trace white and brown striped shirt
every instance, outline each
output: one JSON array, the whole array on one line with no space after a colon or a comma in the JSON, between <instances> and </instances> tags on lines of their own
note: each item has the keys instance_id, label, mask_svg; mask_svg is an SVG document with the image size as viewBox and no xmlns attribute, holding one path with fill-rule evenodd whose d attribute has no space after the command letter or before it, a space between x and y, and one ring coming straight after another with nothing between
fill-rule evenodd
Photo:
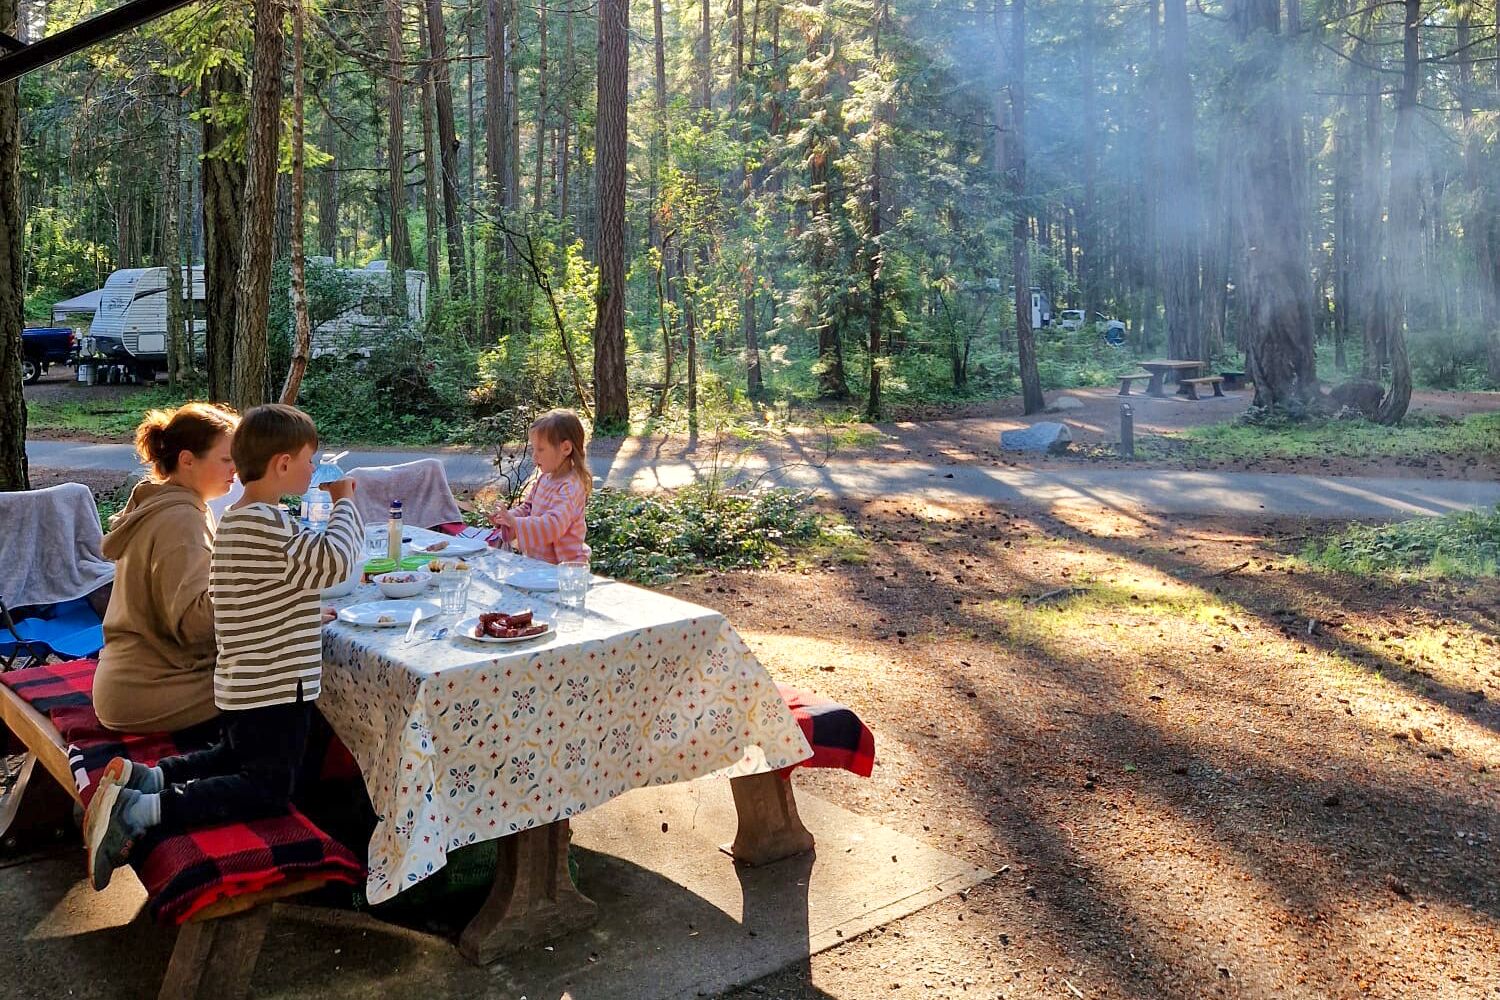
<instances>
[{"instance_id":1,"label":"white and brown striped shirt","mask_svg":"<svg viewBox=\"0 0 1500 1000\"><path fill-rule=\"evenodd\" d=\"M343 498L336 503L324 533L306 529L280 507L258 502L227 511L217 527L212 554L210 584L213 599L218 656L214 679L215 701L220 710L245 710L296 702L299 688L305 701L319 697L321 680L321 590L346 580L363 554L363 524L353 502Z\"/></svg>"}]
</instances>

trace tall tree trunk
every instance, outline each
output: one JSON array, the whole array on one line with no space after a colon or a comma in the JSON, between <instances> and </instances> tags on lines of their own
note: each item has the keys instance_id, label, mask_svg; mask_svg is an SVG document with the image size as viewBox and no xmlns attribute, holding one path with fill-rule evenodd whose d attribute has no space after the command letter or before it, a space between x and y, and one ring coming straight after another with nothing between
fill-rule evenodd
<instances>
[{"instance_id":1,"label":"tall tree trunk","mask_svg":"<svg viewBox=\"0 0 1500 1000\"><path fill-rule=\"evenodd\" d=\"M318 176L317 211L318 215L317 234L318 253L336 260L338 252L338 167L341 162L338 152L339 132L332 110L338 108L337 77L331 75L320 85L329 113L325 114L322 141L323 152L333 158Z\"/></svg>"},{"instance_id":2,"label":"tall tree trunk","mask_svg":"<svg viewBox=\"0 0 1500 1000\"><path fill-rule=\"evenodd\" d=\"M1097 185L1099 169L1100 142L1084 141L1078 144L1083 163L1083 197L1077 233L1081 259L1074 273L1081 287L1082 303L1086 318L1091 320L1101 308L1102 283L1099 265L1102 259L1099 235ZM1099 32L1095 0L1085 0L1080 84L1083 89L1083 119L1081 133L1086 136L1100 135L1097 120L1097 87L1095 54ZM1075 267L1073 254L1068 254L1069 267Z\"/></svg>"},{"instance_id":3,"label":"tall tree trunk","mask_svg":"<svg viewBox=\"0 0 1500 1000\"><path fill-rule=\"evenodd\" d=\"M491 217L497 223L506 219L506 163L508 148L505 131L505 80L507 76L505 40L504 0L486 0L485 118L486 138L486 180ZM493 344L500 342L506 328L501 297L501 262L504 258L504 241L498 226L492 224L487 231L484 259L484 330L486 342Z\"/></svg>"},{"instance_id":4,"label":"tall tree trunk","mask_svg":"<svg viewBox=\"0 0 1500 1000\"><path fill-rule=\"evenodd\" d=\"M24 237L21 190L21 138L18 82L12 81L0 85L0 346L0 425L0 491L20 491L30 489L26 444L27 415L23 396L22 351L21 332L24 322L22 246ZM16 0L0 0L0 27L9 32L15 29L18 14Z\"/></svg>"},{"instance_id":5,"label":"tall tree trunk","mask_svg":"<svg viewBox=\"0 0 1500 1000\"><path fill-rule=\"evenodd\" d=\"M507 144L506 205L509 210L516 211L520 206L520 177L522 169L520 154L520 99L519 76L520 0L507 0L507 19L505 33L506 58L508 71L505 83L506 139Z\"/></svg>"},{"instance_id":6,"label":"tall tree trunk","mask_svg":"<svg viewBox=\"0 0 1500 1000\"><path fill-rule=\"evenodd\" d=\"M1168 352L1173 358L1207 361L1202 334L1202 311L1199 290L1199 236L1202 218L1197 193L1197 174L1193 133L1193 111L1191 87L1187 66L1188 46L1186 0L1165 0L1163 34L1163 88L1165 96L1163 142L1163 181L1171 196L1161 201L1159 229L1163 258L1165 315L1168 337Z\"/></svg>"},{"instance_id":7,"label":"tall tree trunk","mask_svg":"<svg viewBox=\"0 0 1500 1000\"><path fill-rule=\"evenodd\" d=\"M713 75L711 14L710 9L710 0L701 0L700 6L701 16L701 28L698 43L698 69L700 80L699 107L704 110L712 109Z\"/></svg>"},{"instance_id":8,"label":"tall tree trunk","mask_svg":"<svg viewBox=\"0 0 1500 1000\"><path fill-rule=\"evenodd\" d=\"M865 261L868 284L867 322L869 369L866 418L873 421L881 416L881 373L882 325L885 308L885 293L883 281L884 252L881 242L882 227L881 210L881 147L885 125L883 103L875 109L871 124L871 166L868 181L869 194L867 208ZM881 72L881 31L888 12L888 4L882 0L871 29L873 61L875 72Z\"/></svg>"},{"instance_id":9,"label":"tall tree trunk","mask_svg":"<svg viewBox=\"0 0 1500 1000\"><path fill-rule=\"evenodd\" d=\"M293 116L291 188L293 217L292 221L290 273L294 323L293 347L289 369L281 390L279 402L295 406L310 357L311 331L305 273L305 78L305 12L302 0L291 0L293 25Z\"/></svg>"},{"instance_id":10,"label":"tall tree trunk","mask_svg":"<svg viewBox=\"0 0 1500 1000\"><path fill-rule=\"evenodd\" d=\"M1421 282L1417 274L1421 249L1421 171L1415 134L1420 78L1420 50L1421 0L1404 0L1402 85L1397 95L1396 123L1392 141L1388 228L1390 236L1376 320L1390 365L1391 383L1378 408L1376 420L1385 424L1397 424L1406 414L1412 389L1410 368L1404 330L1411 288Z\"/></svg>"},{"instance_id":11,"label":"tall tree trunk","mask_svg":"<svg viewBox=\"0 0 1500 1000\"><path fill-rule=\"evenodd\" d=\"M400 0L386 0L388 69L388 152L390 219L390 260L389 264L393 309L397 316L406 316L407 305L406 270L412 266L413 258L406 212L407 202L404 174L405 162L403 86L403 63L404 57L402 11Z\"/></svg>"},{"instance_id":12,"label":"tall tree trunk","mask_svg":"<svg viewBox=\"0 0 1500 1000\"><path fill-rule=\"evenodd\" d=\"M625 275L624 242L626 172L629 0L599 0L596 148L599 265L594 342L595 411L598 425L610 431L629 430L629 403L626 384L624 320Z\"/></svg>"},{"instance_id":13,"label":"tall tree trunk","mask_svg":"<svg viewBox=\"0 0 1500 1000\"><path fill-rule=\"evenodd\" d=\"M164 119L168 135L163 149L161 182L164 231L159 262L167 268L167 296L166 323L169 384L176 389L184 377L184 355L191 357L191 338L184 313L182 260L180 254L178 224L180 196L180 148L181 142L180 99L171 80L163 80L163 96L167 111Z\"/></svg>"},{"instance_id":14,"label":"tall tree trunk","mask_svg":"<svg viewBox=\"0 0 1500 1000\"><path fill-rule=\"evenodd\" d=\"M819 79L808 90L809 130L815 130L808 156L808 177L812 203L811 233L812 252L811 256L813 307L812 320L816 327L819 363L818 381L820 398L841 400L849 397L843 355L841 329L834 319L830 293L833 283L830 272L835 250L833 243L834 205L830 182L830 166L835 157L835 125L827 103L828 77L832 72L834 37L827 24L830 14L825 5L815 12L814 30L807 46L808 57L829 63L818 69Z\"/></svg>"},{"instance_id":15,"label":"tall tree trunk","mask_svg":"<svg viewBox=\"0 0 1500 1000\"><path fill-rule=\"evenodd\" d=\"M476 300L480 293L478 267L479 245L476 233L476 206L481 196L476 181L476 150L480 134L476 127L476 109L474 75L476 59L475 26L476 0L468 0L466 27L467 58L465 62L466 96L466 129L465 142L467 177L464 199L467 234L464 241L468 271L468 286L471 298Z\"/></svg>"},{"instance_id":16,"label":"tall tree trunk","mask_svg":"<svg viewBox=\"0 0 1500 1000\"><path fill-rule=\"evenodd\" d=\"M419 18L419 44L426 61L421 73L422 83L421 123L423 148L426 264L430 296L437 296L440 289L440 265L441 247L439 213L439 186L433 130L435 95L435 76L439 65L431 59L425 20Z\"/></svg>"},{"instance_id":17,"label":"tall tree trunk","mask_svg":"<svg viewBox=\"0 0 1500 1000\"><path fill-rule=\"evenodd\" d=\"M268 321L277 187L284 41L281 4L276 0L255 0L254 51L250 115L246 129L247 173L239 272L236 287L236 312L231 403L242 412L265 401L268 389Z\"/></svg>"},{"instance_id":18,"label":"tall tree trunk","mask_svg":"<svg viewBox=\"0 0 1500 1000\"><path fill-rule=\"evenodd\" d=\"M1030 227L1026 196L1025 109L1025 0L1009 0L1010 22L1008 40L1003 25L1002 7L997 4L995 17L999 44L1009 57L1004 60L1007 78L1006 86L996 91L997 110L1000 126L996 132L996 166L1004 171L1012 216L1012 252L1017 353L1022 387L1023 411L1027 414L1039 412L1046 406L1038 371L1031 317L1031 290L1029 251Z\"/></svg>"},{"instance_id":19,"label":"tall tree trunk","mask_svg":"<svg viewBox=\"0 0 1500 1000\"><path fill-rule=\"evenodd\" d=\"M652 0L654 52L654 120L649 165L649 189L651 208L648 229L650 245L658 251L662 251L662 229L660 195L660 176L666 154L666 87L663 6L662 0Z\"/></svg>"},{"instance_id":20,"label":"tall tree trunk","mask_svg":"<svg viewBox=\"0 0 1500 1000\"><path fill-rule=\"evenodd\" d=\"M533 212L539 216L543 210L544 200L544 185L548 112L548 84L547 77L548 67L547 34L548 20L545 0L541 0L538 7L539 55L538 69L535 168L533 187Z\"/></svg>"},{"instance_id":21,"label":"tall tree trunk","mask_svg":"<svg viewBox=\"0 0 1500 1000\"><path fill-rule=\"evenodd\" d=\"M1463 223L1463 234L1473 266L1472 274L1465 276L1474 289L1478 308L1474 310L1485 334L1488 375L1492 383L1500 382L1500 279L1494 235L1490 189L1494 179L1486 179L1484 139L1473 112L1478 97L1469 47L1472 43L1472 8L1465 6L1460 9L1456 47L1463 55L1458 67L1463 149L1463 171L1468 203ZM1500 79L1500 62L1495 72Z\"/></svg>"},{"instance_id":22,"label":"tall tree trunk","mask_svg":"<svg viewBox=\"0 0 1500 1000\"><path fill-rule=\"evenodd\" d=\"M435 105L441 186L450 284L453 298L461 300L468 298L469 292L464 229L460 212L459 177L457 158L459 150L454 112L447 32L441 0L426 0L425 4ZM474 139L471 123L468 139L472 145Z\"/></svg>"},{"instance_id":23,"label":"tall tree trunk","mask_svg":"<svg viewBox=\"0 0 1500 1000\"><path fill-rule=\"evenodd\" d=\"M1240 227L1247 253L1243 286L1247 309L1248 372L1255 385L1254 405L1265 410L1303 415L1318 397L1307 274L1303 270L1302 230L1291 194L1300 182L1295 174L1289 128L1282 109L1285 103L1280 71L1284 43L1280 33L1278 0L1232 0L1228 8L1240 52L1232 75L1241 114L1240 134L1257 137L1243 145L1238 174Z\"/></svg>"},{"instance_id":24,"label":"tall tree trunk","mask_svg":"<svg viewBox=\"0 0 1500 1000\"><path fill-rule=\"evenodd\" d=\"M559 166L558 215L566 223L569 219L570 142L573 123L573 96L575 89L574 78L576 70L574 24L574 5L570 3L566 5L563 73L562 128Z\"/></svg>"},{"instance_id":25,"label":"tall tree trunk","mask_svg":"<svg viewBox=\"0 0 1500 1000\"><path fill-rule=\"evenodd\" d=\"M228 134L222 123L208 116L202 130L204 157L202 175L203 226L205 241L205 294L206 350L210 399L224 403L232 399L234 345L236 336L237 288L241 263L246 167L227 145ZM229 63L222 63L207 72L202 91L204 108L212 108L224 101L236 101L244 92L245 80Z\"/></svg>"}]
</instances>

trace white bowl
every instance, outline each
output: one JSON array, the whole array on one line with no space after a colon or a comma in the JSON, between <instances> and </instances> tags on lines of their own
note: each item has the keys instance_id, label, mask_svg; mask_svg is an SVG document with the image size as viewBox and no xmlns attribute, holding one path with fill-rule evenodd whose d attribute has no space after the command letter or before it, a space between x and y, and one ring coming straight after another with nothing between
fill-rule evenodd
<instances>
[{"instance_id":1,"label":"white bowl","mask_svg":"<svg viewBox=\"0 0 1500 1000\"><path fill-rule=\"evenodd\" d=\"M322 597L326 599L332 599L346 596L353 593L359 585L362 575L363 560L358 560L349 577L340 583L322 590Z\"/></svg>"},{"instance_id":2,"label":"white bowl","mask_svg":"<svg viewBox=\"0 0 1500 1000\"><path fill-rule=\"evenodd\" d=\"M402 599L414 597L425 590L431 576L429 572L421 570L399 570L374 577L374 581L387 599ZM397 578L404 581L398 583Z\"/></svg>"}]
</instances>

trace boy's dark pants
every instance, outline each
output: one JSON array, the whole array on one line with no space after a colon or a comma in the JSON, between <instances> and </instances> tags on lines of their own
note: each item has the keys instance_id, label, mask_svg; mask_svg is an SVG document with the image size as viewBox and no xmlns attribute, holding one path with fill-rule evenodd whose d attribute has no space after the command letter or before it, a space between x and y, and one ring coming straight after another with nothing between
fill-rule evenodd
<instances>
[{"instance_id":1,"label":"boy's dark pants","mask_svg":"<svg viewBox=\"0 0 1500 1000\"><path fill-rule=\"evenodd\" d=\"M221 713L225 736L211 748L181 756L165 758L159 762L166 786L162 793L162 826L171 831L235 821L247 821L285 813L301 778L308 740L313 704L300 698L296 703Z\"/></svg>"}]
</instances>

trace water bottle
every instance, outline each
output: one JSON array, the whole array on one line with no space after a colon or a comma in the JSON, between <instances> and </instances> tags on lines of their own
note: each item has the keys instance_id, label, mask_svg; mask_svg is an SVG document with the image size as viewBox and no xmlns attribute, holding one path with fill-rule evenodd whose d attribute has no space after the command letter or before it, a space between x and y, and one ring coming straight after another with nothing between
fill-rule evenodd
<instances>
[{"instance_id":1,"label":"water bottle","mask_svg":"<svg viewBox=\"0 0 1500 1000\"><path fill-rule=\"evenodd\" d=\"M331 517L333 502L331 496L327 491L320 488L323 484L343 478L344 473L334 460L333 453L325 453L310 482L309 489L302 497L303 522L315 530L323 530Z\"/></svg>"},{"instance_id":2,"label":"water bottle","mask_svg":"<svg viewBox=\"0 0 1500 1000\"><path fill-rule=\"evenodd\" d=\"M398 499L392 501L388 511L387 534L387 558L398 563L402 556L402 544L403 516L402 501Z\"/></svg>"}]
</instances>

